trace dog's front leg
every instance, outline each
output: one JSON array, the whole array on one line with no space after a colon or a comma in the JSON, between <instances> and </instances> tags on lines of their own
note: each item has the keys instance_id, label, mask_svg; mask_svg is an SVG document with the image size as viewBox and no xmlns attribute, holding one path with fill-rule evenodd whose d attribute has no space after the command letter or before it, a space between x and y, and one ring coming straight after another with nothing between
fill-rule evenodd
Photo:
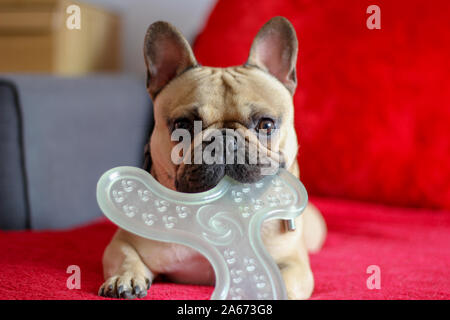
<instances>
[{"instance_id":1,"label":"dog's front leg","mask_svg":"<svg viewBox=\"0 0 450 320\"><path fill-rule=\"evenodd\" d=\"M155 276L144 263L136 250L124 235L124 231L119 229L114 236L112 240L105 250L103 257L103 270L105 281L99 289L99 295L107 297L122 298L132 299L145 297L150 286Z\"/></svg>"},{"instance_id":2,"label":"dog's front leg","mask_svg":"<svg viewBox=\"0 0 450 320\"><path fill-rule=\"evenodd\" d=\"M314 287L314 278L309 263L308 255L298 253L285 260L280 264L281 273L286 286L288 299L293 300L302 300L310 298ZM303 248L299 248L299 251L304 251L306 254L306 247L303 246Z\"/></svg>"},{"instance_id":3,"label":"dog's front leg","mask_svg":"<svg viewBox=\"0 0 450 320\"><path fill-rule=\"evenodd\" d=\"M305 240L305 224L307 221L305 214L303 214L295 219L296 229L295 231L287 231L279 238L290 238L289 241L290 246L286 248L285 253L286 255L280 259L282 261L279 264L282 276L286 286L288 298L291 300L302 300L310 298L314 288L314 277L310 266L307 243Z\"/></svg>"},{"instance_id":4,"label":"dog's front leg","mask_svg":"<svg viewBox=\"0 0 450 320\"><path fill-rule=\"evenodd\" d=\"M304 227L304 217L301 215L295 219L296 231L286 231L284 222L277 220L268 221L263 224L262 233L262 238L267 249L279 267L286 287L288 298L292 300L307 299L311 296L314 286L314 279L309 262L308 251L303 237Z\"/></svg>"}]
</instances>

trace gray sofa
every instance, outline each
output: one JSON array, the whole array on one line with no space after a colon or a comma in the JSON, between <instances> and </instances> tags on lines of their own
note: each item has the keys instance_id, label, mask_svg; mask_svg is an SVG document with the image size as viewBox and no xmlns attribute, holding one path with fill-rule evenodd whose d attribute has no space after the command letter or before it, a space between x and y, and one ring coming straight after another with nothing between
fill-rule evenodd
<instances>
[{"instance_id":1,"label":"gray sofa","mask_svg":"<svg viewBox=\"0 0 450 320\"><path fill-rule=\"evenodd\" d=\"M54 229L67 228L86 223L102 215L96 203L95 190L97 181L103 172L113 167L123 165L141 166L143 159L143 147L152 129L152 111L151 102L146 92L144 81L127 75L97 75L81 78L66 78L43 75L0 75L0 230L36 229Z\"/></svg>"}]
</instances>

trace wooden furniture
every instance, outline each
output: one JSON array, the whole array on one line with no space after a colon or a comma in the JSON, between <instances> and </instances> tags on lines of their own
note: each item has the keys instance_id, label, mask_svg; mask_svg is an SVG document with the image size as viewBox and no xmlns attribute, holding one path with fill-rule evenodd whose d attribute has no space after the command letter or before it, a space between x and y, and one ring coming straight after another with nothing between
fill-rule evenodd
<instances>
[{"instance_id":1,"label":"wooden furniture","mask_svg":"<svg viewBox=\"0 0 450 320\"><path fill-rule=\"evenodd\" d=\"M93 6L66 0L0 0L0 72L41 72L65 75L78 75L91 72L106 71L120 71L120 18L115 14ZM68 6L75 4L79 6L81 15L80 29L69 29L66 25L66 21L72 14L66 12Z\"/></svg>"}]
</instances>

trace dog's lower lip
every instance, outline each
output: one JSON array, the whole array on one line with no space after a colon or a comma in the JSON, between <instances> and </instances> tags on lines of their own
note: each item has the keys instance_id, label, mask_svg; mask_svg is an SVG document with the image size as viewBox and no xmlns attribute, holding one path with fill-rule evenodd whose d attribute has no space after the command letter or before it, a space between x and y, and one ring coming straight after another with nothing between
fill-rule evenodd
<instances>
[{"instance_id":1,"label":"dog's lower lip","mask_svg":"<svg viewBox=\"0 0 450 320\"><path fill-rule=\"evenodd\" d=\"M205 192L214 188L217 184L211 186L209 186L206 188L200 188L202 187L197 188L189 187L190 188L185 188L180 186L176 186L176 190L179 192L188 193L196 193Z\"/></svg>"},{"instance_id":2,"label":"dog's lower lip","mask_svg":"<svg viewBox=\"0 0 450 320\"><path fill-rule=\"evenodd\" d=\"M175 189L180 192L187 193L198 193L207 191L215 187L223 178L225 174L223 174L219 177L215 177L217 178L213 181L212 179L207 181L200 181L192 183L191 181L187 180L175 180Z\"/></svg>"}]
</instances>

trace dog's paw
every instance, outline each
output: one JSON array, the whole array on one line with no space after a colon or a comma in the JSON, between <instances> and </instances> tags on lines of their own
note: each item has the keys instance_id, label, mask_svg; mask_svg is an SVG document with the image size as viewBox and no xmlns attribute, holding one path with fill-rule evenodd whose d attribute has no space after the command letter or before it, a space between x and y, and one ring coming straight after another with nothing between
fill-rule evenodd
<instances>
[{"instance_id":1,"label":"dog's paw","mask_svg":"<svg viewBox=\"0 0 450 320\"><path fill-rule=\"evenodd\" d=\"M309 299L313 291L314 287L314 278L311 270L308 264L297 263L297 264L290 265L282 269L281 272L286 286L287 294L289 300L304 300Z\"/></svg>"},{"instance_id":2,"label":"dog's paw","mask_svg":"<svg viewBox=\"0 0 450 320\"><path fill-rule=\"evenodd\" d=\"M113 276L109 278L103 283L98 292L99 296L107 297L112 298L122 298L127 299L144 298L147 294L148 289L150 288L151 282L148 278L127 272L121 275Z\"/></svg>"}]
</instances>

